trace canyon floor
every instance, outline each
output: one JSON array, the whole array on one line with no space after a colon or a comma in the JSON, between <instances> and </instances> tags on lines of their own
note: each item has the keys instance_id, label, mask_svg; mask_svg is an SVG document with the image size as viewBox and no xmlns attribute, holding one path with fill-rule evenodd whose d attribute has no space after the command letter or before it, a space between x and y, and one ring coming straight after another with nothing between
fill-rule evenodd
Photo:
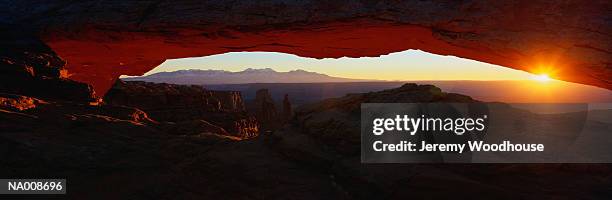
<instances>
[{"instance_id":1,"label":"canyon floor","mask_svg":"<svg viewBox=\"0 0 612 200\"><path fill-rule=\"evenodd\" d=\"M153 120L144 111L131 107L108 105L93 105L62 101L48 101L23 96L2 94L0 116L0 177L37 178L67 178L67 196L51 196L59 198L84 199L212 199L351 199L460 198L533 199L537 198L556 199L605 199L612 194L612 168L605 164L361 164L359 157L359 104L369 102L475 102L469 96L443 92L435 86L408 84L402 87L378 92L348 95L344 97L327 100L301 108L287 124L272 133L263 133L256 137L245 139L212 133L206 128L200 131L181 132L176 126L185 127L180 124L164 123Z\"/></svg>"}]
</instances>

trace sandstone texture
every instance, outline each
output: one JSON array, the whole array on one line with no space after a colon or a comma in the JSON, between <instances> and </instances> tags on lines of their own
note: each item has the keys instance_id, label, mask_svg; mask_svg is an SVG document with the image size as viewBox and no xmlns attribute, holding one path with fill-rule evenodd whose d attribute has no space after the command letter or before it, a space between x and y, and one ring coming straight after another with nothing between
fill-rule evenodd
<instances>
[{"instance_id":1,"label":"sandstone texture","mask_svg":"<svg viewBox=\"0 0 612 200\"><path fill-rule=\"evenodd\" d=\"M148 113L151 118L157 121L171 123L173 128L178 126L186 130L190 127L194 128L191 132L211 132L223 135L228 135L243 138L248 138L257 136L259 132L259 125L255 118L246 113L244 104L240 92L228 91L209 91L200 86L191 86L160 83L137 82L124 82L119 79L103 99L106 104L118 106L126 106L138 108ZM179 131L181 134L185 131Z\"/></svg>"},{"instance_id":2,"label":"sandstone texture","mask_svg":"<svg viewBox=\"0 0 612 200\"><path fill-rule=\"evenodd\" d=\"M35 98L20 95L8 94L4 93L0 93L0 108L11 110L21 111L29 109L34 108L38 105L37 104L43 103L45 102Z\"/></svg>"},{"instance_id":3,"label":"sandstone texture","mask_svg":"<svg viewBox=\"0 0 612 200\"><path fill-rule=\"evenodd\" d=\"M66 62L66 77L92 85L100 97L110 88L119 75L141 75L168 59L209 55L237 51L265 51L284 52L306 57L325 58L377 56L409 49L418 49L441 55L452 55L536 73L549 73L557 79L593 85L610 89L612 40L611 2L603 0L589 1L578 0L562 1L496 1L490 0L468 1L422 1L418 0L398 1L375 0L371 1L344 0L336 1L266 1L243 0L239 1L80 1L76 2L54 1L39 2L29 1L4 1L0 11L0 26L17 34L29 33L28 38L41 41Z\"/></svg>"},{"instance_id":4,"label":"sandstone texture","mask_svg":"<svg viewBox=\"0 0 612 200\"><path fill-rule=\"evenodd\" d=\"M66 62L41 41L26 33L14 32L14 29L7 29L0 24L0 29L8 31L0 31L0 93L16 94L45 99L61 100L85 103L97 103L99 101L90 85L72 80L67 79Z\"/></svg>"}]
</instances>

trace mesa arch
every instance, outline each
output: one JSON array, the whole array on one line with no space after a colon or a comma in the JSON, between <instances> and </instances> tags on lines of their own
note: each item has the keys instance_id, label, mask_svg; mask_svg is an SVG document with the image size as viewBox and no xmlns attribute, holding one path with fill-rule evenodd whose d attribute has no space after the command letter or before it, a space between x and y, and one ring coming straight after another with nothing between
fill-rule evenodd
<instances>
[{"instance_id":1,"label":"mesa arch","mask_svg":"<svg viewBox=\"0 0 612 200\"><path fill-rule=\"evenodd\" d=\"M434 1L386 1L378 0L360 1L354 0L328 1L215 1L201 3L195 0L175 2L167 1L111 2L83 1L71 3L51 2L42 6L36 6L27 1L16 1L11 3L12 9L1 15L11 23L32 31L67 63L66 67L69 78L92 85L98 94L105 92L120 75L140 75L152 69L167 59L202 56L237 51L268 51L289 53L305 57L322 58L377 56L409 49L418 49L441 55L452 55L536 73L552 73L554 78L612 89L611 25L609 20L612 3L608 1L593 2L585 1Z\"/></svg>"}]
</instances>

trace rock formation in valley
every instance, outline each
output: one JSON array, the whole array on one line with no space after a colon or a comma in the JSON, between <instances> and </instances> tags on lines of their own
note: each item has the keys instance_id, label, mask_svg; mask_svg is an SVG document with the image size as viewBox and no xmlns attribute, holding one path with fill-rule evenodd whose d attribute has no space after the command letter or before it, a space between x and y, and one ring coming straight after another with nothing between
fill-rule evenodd
<instances>
[{"instance_id":1,"label":"rock formation in valley","mask_svg":"<svg viewBox=\"0 0 612 200\"><path fill-rule=\"evenodd\" d=\"M287 94L284 95L284 99L280 105L281 109L277 109L277 105L273 99L271 94L269 90L264 88L257 90L255 95L255 99L249 102L247 108L250 112L254 113L257 119L261 124L261 130L264 132L272 132L280 128L289 121L293 114L293 110Z\"/></svg>"},{"instance_id":2,"label":"rock formation in valley","mask_svg":"<svg viewBox=\"0 0 612 200\"><path fill-rule=\"evenodd\" d=\"M534 197L544 195L540 189L526 189L540 184L530 181L517 181L522 178L515 176L517 174L533 174L528 179L537 177L544 178L547 185L556 185L550 179L555 176L564 176L563 181L571 173L565 173L553 164L537 165L513 164L483 165L413 164L389 163L383 164L363 163L361 156L361 103L469 103L467 114L483 111L480 102L464 95L444 92L432 85L406 84L398 88L374 92L350 94L339 98L328 99L318 103L298 108L292 122L273 133L270 140L273 147L290 159L307 166L329 173L339 185L343 187L349 198L362 199L378 198L382 196L392 199L401 199L406 197L444 199L460 196L472 197L476 193L481 198L501 195ZM503 120L514 120L518 122L532 123L532 129L564 132L563 128L551 127L549 123L569 124L576 123L572 118L573 114L557 116L551 115L539 115L499 104L500 108L509 116L497 116ZM579 171L591 171L601 173L612 169L609 165L572 165ZM595 198L602 198L592 194L592 189L584 188L578 190L586 195ZM519 131L512 127L495 127L507 131L513 135ZM501 191L490 187L505 185L515 189L509 190L506 186ZM590 121L590 127L600 126L598 120ZM452 194L446 195L438 192L452 190ZM482 190L495 191L489 194L482 194ZM565 187L559 194L573 189ZM563 133L559 139L569 139ZM499 173L509 173L515 175L505 176ZM458 179L473 180L468 183ZM409 192L403 192L408 188L414 188ZM571 175L576 179L582 175ZM532 120L547 123L533 123ZM559 186L554 189L559 189L564 186ZM429 188L424 190L420 187Z\"/></svg>"},{"instance_id":3,"label":"rock formation in valley","mask_svg":"<svg viewBox=\"0 0 612 200\"><path fill-rule=\"evenodd\" d=\"M279 117L280 117L273 99L272 98L270 92L266 89L261 89L256 92L256 96L254 102L254 112L257 119L261 124L262 131L271 131L277 128L282 124Z\"/></svg>"},{"instance_id":4,"label":"rock formation in valley","mask_svg":"<svg viewBox=\"0 0 612 200\"><path fill-rule=\"evenodd\" d=\"M284 122L288 121L293 115L293 109L291 103L289 99L289 95L287 94L285 94L283 100L283 108L281 117Z\"/></svg>"},{"instance_id":5,"label":"rock formation in valley","mask_svg":"<svg viewBox=\"0 0 612 200\"><path fill-rule=\"evenodd\" d=\"M318 103L303 106L295 112L294 118L296 122L298 129L310 135L340 152L352 155L359 154L361 137L360 130L360 111L362 103L424 103L445 102L468 103L476 103L477 101L468 96L454 93L447 93L432 85L406 84L398 88L390 89L376 92L349 94L343 97L324 100Z\"/></svg>"},{"instance_id":6,"label":"rock formation in valley","mask_svg":"<svg viewBox=\"0 0 612 200\"><path fill-rule=\"evenodd\" d=\"M258 128L258 124L254 117L247 115L240 92L228 91L209 91L200 86L191 86L160 83L136 82L126 82L119 80L109 91L105 97L104 102L111 105L135 107L143 110L148 113L151 118L157 121L169 122L179 124L182 126L201 127L193 130L214 131L218 134L227 135L243 138L249 138L257 136L259 132Z\"/></svg>"}]
</instances>

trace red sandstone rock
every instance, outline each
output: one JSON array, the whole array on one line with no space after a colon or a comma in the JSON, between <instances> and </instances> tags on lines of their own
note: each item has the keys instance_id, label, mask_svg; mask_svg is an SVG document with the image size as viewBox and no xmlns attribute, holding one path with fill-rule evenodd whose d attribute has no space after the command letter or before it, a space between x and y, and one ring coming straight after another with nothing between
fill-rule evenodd
<instances>
[{"instance_id":1,"label":"red sandstone rock","mask_svg":"<svg viewBox=\"0 0 612 200\"><path fill-rule=\"evenodd\" d=\"M62 59L47 46L38 39L32 38L31 34L26 33L14 32L16 29L7 29L9 30L0 32L0 63L0 93L5 93L22 95L47 100L71 101L82 103L98 102L92 87L83 83L68 79L65 67L66 62ZM1 25L0 29L6 30Z\"/></svg>"},{"instance_id":2,"label":"red sandstone rock","mask_svg":"<svg viewBox=\"0 0 612 200\"><path fill-rule=\"evenodd\" d=\"M0 109L5 108L5 109L21 111L33 108L37 107L36 106L36 104L43 103L45 103L44 102L35 98L25 96L9 94L4 93L0 93Z\"/></svg>"},{"instance_id":3,"label":"red sandstone rock","mask_svg":"<svg viewBox=\"0 0 612 200\"><path fill-rule=\"evenodd\" d=\"M409 49L419 49L436 54L456 56L538 73L543 70L552 71L554 78L593 85L610 89L612 40L609 34L612 30L608 19L612 5L611 1L495 1L491 0L477 1L353 1L349 0L331 1L245 1L161 1L141 2L107 1L103 3L83 2L62 3L58 1L35 3L28 1L11 1L0 11L0 18L3 22L35 33L61 57L67 61L68 75L71 79L91 84L99 94L104 94L112 85L119 75L141 75L167 59L210 55L235 51L268 51L283 52L314 58L324 58L376 56Z\"/></svg>"}]
</instances>

